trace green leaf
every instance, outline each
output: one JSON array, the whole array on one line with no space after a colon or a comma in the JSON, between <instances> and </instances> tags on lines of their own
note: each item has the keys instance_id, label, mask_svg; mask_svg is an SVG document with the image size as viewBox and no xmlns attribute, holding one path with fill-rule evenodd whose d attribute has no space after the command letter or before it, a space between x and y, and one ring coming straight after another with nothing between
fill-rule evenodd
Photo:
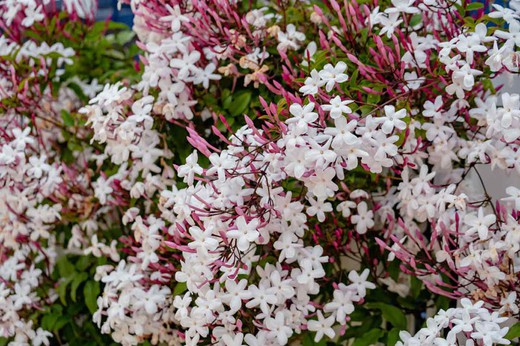
<instances>
[{"instance_id":1,"label":"green leaf","mask_svg":"<svg viewBox=\"0 0 520 346\"><path fill-rule=\"evenodd\" d=\"M45 330L53 330L56 323L60 315L56 313L52 313L54 314L50 314L43 316L43 317L41 321L41 328L43 328Z\"/></svg>"},{"instance_id":2,"label":"green leaf","mask_svg":"<svg viewBox=\"0 0 520 346\"><path fill-rule=\"evenodd\" d=\"M399 261L391 261L388 265L387 271L389 272L391 278L395 281L397 281L400 273L401 273Z\"/></svg>"},{"instance_id":3,"label":"green leaf","mask_svg":"<svg viewBox=\"0 0 520 346\"><path fill-rule=\"evenodd\" d=\"M420 13L418 13L413 15L410 21L410 27L412 27L412 28L419 24L422 20L422 14Z\"/></svg>"},{"instance_id":4,"label":"green leaf","mask_svg":"<svg viewBox=\"0 0 520 346\"><path fill-rule=\"evenodd\" d=\"M381 311L384 319L391 323L395 327L402 330L406 329L407 325L407 320L405 314L398 308L389 304L376 302L372 303L368 303L365 305L369 308L377 309Z\"/></svg>"},{"instance_id":5,"label":"green leaf","mask_svg":"<svg viewBox=\"0 0 520 346\"><path fill-rule=\"evenodd\" d=\"M184 282L178 282L175 287L173 292L173 296L175 296L183 294L187 289L187 284Z\"/></svg>"},{"instance_id":6,"label":"green leaf","mask_svg":"<svg viewBox=\"0 0 520 346\"><path fill-rule=\"evenodd\" d=\"M70 113L65 110L61 110L61 116L63 120L64 124L64 125L69 126L74 126L74 119Z\"/></svg>"},{"instance_id":7,"label":"green leaf","mask_svg":"<svg viewBox=\"0 0 520 346\"><path fill-rule=\"evenodd\" d=\"M369 312L365 310L364 318L358 319L357 320L361 324L354 326L352 326L345 331L344 338L347 339L353 339L355 340L361 337L373 329L378 329L382 324L383 320L380 315L374 315Z\"/></svg>"},{"instance_id":8,"label":"green leaf","mask_svg":"<svg viewBox=\"0 0 520 346\"><path fill-rule=\"evenodd\" d=\"M416 310L417 308L417 300L413 298L409 297L404 298L399 296L398 298L397 296L397 301L401 307L406 308L412 310Z\"/></svg>"},{"instance_id":9,"label":"green leaf","mask_svg":"<svg viewBox=\"0 0 520 346\"><path fill-rule=\"evenodd\" d=\"M81 272L86 270L89 266L91 263L91 257L87 256L81 256L78 260L75 265L76 269Z\"/></svg>"},{"instance_id":10,"label":"green leaf","mask_svg":"<svg viewBox=\"0 0 520 346\"><path fill-rule=\"evenodd\" d=\"M304 336L302 343L302 346L324 346L327 344L325 338L323 338L318 342L316 343L311 333L306 333Z\"/></svg>"},{"instance_id":11,"label":"green leaf","mask_svg":"<svg viewBox=\"0 0 520 346\"><path fill-rule=\"evenodd\" d=\"M364 105L359 108L360 112L361 110L362 115L365 115L371 112L372 110L373 112L373 107L368 105Z\"/></svg>"},{"instance_id":12,"label":"green leaf","mask_svg":"<svg viewBox=\"0 0 520 346\"><path fill-rule=\"evenodd\" d=\"M479 2L472 2L466 6L466 11L472 11L480 9L484 7L484 4Z\"/></svg>"},{"instance_id":13,"label":"green leaf","mask_svg":"<svg viewBox=\"0 0 520 346\"><path fill-rule=\"evenodd\" d=\"M229 97L230 95L231 97L231 90L229 89L223 89L221 95L221 99L225 99Z\"/></svg>"},{"instance_id":14,"label":"green leaf","mask_svg":"<svg viewBox=\"0 0 520 346\"><path fill-rule=\"evenodd\" d=\"M223 96L223 101L222 105L224 109L229 109L231 105L233 100L231 96L225 96L224 98Z\"/></svg>"},{"instance_id":15,"label":"green leaf","mask_svg":"<svg viewBox=\"0 0 520 346\"><path fill-rule=\"evenodd\" d=\"M84 272L77 274L72 281L70 289L71 297L72 301L75 302L76 302L76 293L79 286L83 281L87 280L88 276L88 274Z\"/></svg>"},{"instance_id":16,"label":"green leaf","mask_svg":"<svg viewBox=\"0 0 520 346\"><path fill-rule=\"evenodd\" d=\"M108 30L129 30L129 28L126 24L118 22L112 21L110 21L108 25ZM104 22L103 24L105 24Z\"/></svg>"},{"instance_id":17,"label":"green leaf","mask_svg":"<svg viewBox=\"0 0 520 346\"><path fill-rule=\"evenodd\" d=\"M395 346L395 345L400 339L400 338L399 334L400 330L396 328L394 328L388 332L387 341L386 345L391 346Z\"/></svg>"},{"instance_id":18,"label":"green leaf","mask_svg":"<svg viewBox=\"0 0 520 346\"><path fill-rule=\"evenodd\" d=\"M124 45L132 41L135 36L135 34L133 31L125 30L126 31L121 31L121 32L117 34L116 39L119 44Z\"/></svg>"},{"instance_id":19,"label":"green leaf","mask_svg":"<svg viewBox=\"0 0 520 346\"><path fill-rule=\"evenodd\" d=\"M278 115L281 114L282 110L288 108L287 105L287 100L284 98L282 98L278 101L277 106L277 113Z\"/></svg>"},{"instance_id":20,"label":"green leaf","mask_svg":"<svg viewBox=\"0 0 520 346\"><path fill-rule=\"evenodd\" d=\"M463 6L459 4L455 3L454 2L454 6L462 17L463 16L465 15L465 11Z\"/></svg>"},{"instance_id":21,"label":"green leaf","mask_svg":"<svg viewBox=\"0 0 520 346\"><path fill-rule=\"evenodd\" d=\"M420 280L416 277L415 276L411 276L411 294L413 298L417 298L419 295L421 291L422 287L422 281Z\"/></svg>"},{"instance_id":22,"label":"green leaf","mask_svg":"<svg viewBox=\"0 0 520 346\"><path fill-rule=\"evenodd\" d=\"M358 83L357 81L359 73L359 69L357 67L353 72L350 77L349 84L352 88L354 86Z\"/></svg>"},{"instance_id":23,"label":"green leaf","mask_svg":"<svg viewBox=\"0 0 520 346\"><path fill-rule=\"evenodd\" d=\"M67 148L71 150L73 152L82 151L82 147L81 143L74 138L71 138L67 143Z\"/></svg>"},{"instance_id":24,"label":"green leaf","mask_svg":"<svg viewBox=\"0 0 520 346\"><path fill-rule=\"evenodd\" d=\"M485 90L487 90L494 94L496 91L494 87L493 83L491 79L487 78L488 79L482 79L482 84Z\"/></svg>"},{"instance_id":25,"label":"green leaf","mask_svg":"<svg viewBox=\"0 0 520 346\"><path fill-rule=\"evenodd\" d=\"M57 331L61 329L67 324L72 321L70 316L66 316L62 315L58 317L58 318L54 325L52 330Z\"/></svg>"},{"instance_id":26,"label":"green leaf","mask_svg":"<svg viewBox=\"0 0 520 346\"><path fill-rule=\"evenodd\" d=\"M513 325L513 326L510 327L508 332L505 336L505 339L510 340L520 337L520 322L518 322Z\"/></svg>"},{"instance_id":27,"label":"green leaf","mask_svg":"<svg viewBox=\"0 0 520 346\"><path fill-rule=\"evenodd\" d=\"M59 275L62 277L69 277L71 274L75 272L75 270L74 265L70 262L66 256L64 256L59 259L58 258L57 264Z\"/></svg>"},{"instance_id":28,"label":"green leaf","mask_svg":"<svg viewBox=\"0 0 520 346\"><path fill-rule=\"evenodd\" d=\"M62 304L66 306L67 304L67 299L66 301L67 293L67 286L70 284L74 277L74 275L71 275L63 280L63 281L59 283L58 289L57 289L60 300L62 303Z\"/></svg>"},{"instance_id":29,"label":"green leaf","mask_svg":"<svg viewBox=\"0 0 520 346\"><path fill-rule=\"evenodd\" d=\"M37 32L27 30L27 31L24 32L24 35L38 42L39 41L43 40L42 39L40 35L41 34L35 33ZM0 344L1 346L1 341Z\"/></svg>"},{"instance_id":30,"label":"green leaf","mask_svg":"<svg viewBox=\"0 0 520 346\"><path fill-rule=\"evenodd\" d=\"M248 107L251 100L252 94L250 91L246 91L241 93L237 93L237 95L233 97L233 101L229 106L229 111L232 116L237 116L243 113Z\"/></svg>"},{"instance_id":31,"label":"green leaf","mask_svg":"<svg viewBox=\"0 0 520 346\"><path fill-rule=\"evenodd\" d=\"M435 304L439 311L440 310L447 310L450 306L450 299L444 296L438 296L438 297Z\"/></svg>"},{"instance_id":32,"label":"green leaf","mask_svg":"<svg viewBox=\"0 0 520 346\"><path fill-rule=\"evenodd\" d=\"M379 338L384 335L383 331L379 329L373 329L362 336L354 340L352 346L367 346L376 344Z\"/></svg>"},{"instance_id":33,"label":"green leaf","mask_svg":"<svg viewBox=\"0 0 520 346\"><path fill-rule=\"evenodd\" d=\"M311 67L315 68L319 68L323 66L326 63L330 62L330 57L327 55L330 54L326 51L318 51L313 57L313 58L315 62L313 64L311 61Z\"/></svg>"},{"instance_id":34,"label":"green leaf","mask_svg":"<svg viewBox=\"0 0 520 346\"><path fill-rule=\"evenodd\" d=\"M109 57L112 58L121 60L125 59L125 54L119 51L114 49L111 49L106 51L105 50L104 54Z\"/></svg>"},{"instance_id":35,"label":"green leaf","mask_svg":"<svg viewBox=\"0 0 520 346\"><path fill-rule=\"evenodd\" d=\"M84 293L85 303L92 314L96 312L98 307L97 306L97 298L100 292L100 286L99 282L95 281L88 281L85 285L83 291Z\"/></svg>"}]
</instances>

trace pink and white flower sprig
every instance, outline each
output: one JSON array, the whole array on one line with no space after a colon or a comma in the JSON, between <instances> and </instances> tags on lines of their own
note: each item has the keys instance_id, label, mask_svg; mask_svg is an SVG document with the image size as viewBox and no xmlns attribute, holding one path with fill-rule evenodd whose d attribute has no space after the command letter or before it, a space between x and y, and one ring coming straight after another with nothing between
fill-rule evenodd
<instances>
[{"instance_id":1,"label":"pink and white flower sprig","mask_svg":"<svg viewBox=\"0 0 520 346\"><path fill-rule=\"evenodd\" d=\"M483 302L479 302L474 304L467 298L463 298L460 303L461 307L453 308L446 310L440 310L438 314L426 321L426 327L422 328L413 336L404 331L400 333L401 341L395 344L399 346L412 345L456 345L458 338L466 338L466 345L509 345L510 341L504 338L507 332L508 328L501 328L500 323L505 321L508 317L500 317L498 312L491 313L485 308L483 308Z\"/></svg>"},{"instance_id":2,"label":"pink and white flower sprig","mask_svg":"<svg viewBox=\"0 0 520 346\"><path fill-rule=\"evenodd\" d=\"M93 23L95 18L97 7L97 0L66 0L62 1L50 0L0 0L0 29L9 33L10 36L18 40L23 36L23 31L31 27L35 24L45 23L53 18L59 11L61 6L70 16L71 20L85 20Z\"/></svg>"}]
</instances>

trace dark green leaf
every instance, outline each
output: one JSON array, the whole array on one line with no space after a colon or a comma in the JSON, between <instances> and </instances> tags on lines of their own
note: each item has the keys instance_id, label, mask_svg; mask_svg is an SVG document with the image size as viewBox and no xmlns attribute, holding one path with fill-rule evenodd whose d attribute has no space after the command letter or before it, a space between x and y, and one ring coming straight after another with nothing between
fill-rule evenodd
<instances>
[{"instance_id":1,"label":"dark green leaf","mask_svg":"<svg viewBox=\"0 0 520 346\"><path fill-rule=\"evenodd\" d=\"M444 296L438 296L438 297L435 304L439 311L440 310L447 310L450 306L450 299Z\"/></svg>"},{"instance_id":2,"label":"dark green leaf","mask_svg":"<svg viewBox=\"0 0 520 346\"><path fill-rule=\"evenodd\" d=\"M400 273L401 273L399 261L391 261L388 265L387 271L389 272L391 278L395 281L397 281Z\"/></svg>"},{"instance_id":3,"label":"dark green leaf","mask_svg":"<svg viewBox=\"0 0 520 346\"><path fill-rule=\"evenodd\" d=\"M72 321L71 317L70 316L66 316L63 315L59 316L55 324L54 325L52 330L57 331L61 329L67 324Z\"/></svg>"},{"instance_id":4,"label":"dark green leaf","mask_svg":"<svg viewBox=\"0 0 520 346\"><path fill-rule=\"evenodd\" d=\"M400 330L396 328L394 328L388 332L387 341L386 345L389 346L394 346L400 339L399 334Z\"/></svg>"},{"instance_id":5,"label":"dark green leaf","mask_svg":"<svg viewBox=\"0 0 520 346\"><path fill-rule=\"evenodd\" d=\"M66 306L67 304L67 299L66 301L67 293L67 286L70 284L74 277L75 276L71 275L60 282L57 290L60 300L62 303L62 304Z\"/></svg>"},{"instance_id":6,"label":"dark green leaf","mask_svg":"<svg viewBox=\"0 0 520 346\"><path fill-rule=\"evenodd\" d=\"M360 337L354 340L352 346L368 346L373 345L377 343L378 339L384 335L383 331L379 329L373 329Z\"/></svg>"},{"instance_id":7,"label":"dark green leaf","mask_svg":"<svg viewBox=\"0 0 520 346\"><path fill-rule=\"evenodd\" d=\"M326 341L323 337L317 344L314 340L314 338L312 334L310 333L306 333L303 339L302 346L324 346L326 345Z\"/></svg>"},{"instance_id":8,"label":"dark green leaf","mask_svg":"<svg viewBox=\"0 0 520 346\"><path fill-rule=\"evenodd\" d=\"M397 296L397 301L399 304L401 306L408 309L412 310L416 310L417 308L416 299L409 297L404 298L399 296L398 298Z\"/></svg>"},{"instance_id":9,"label":"dark green leaf","mask_svg":"<svg viewBox=\"0 0 520 346\"><path fill-rule=\"evenodd\" d=\"M83 290L85 299L85 303L92 314L96 312L97 310L97 298L100 292L100 287L99 282L95 281L88 281L85 285Z\"/></svg>"},{"instance_id":10,"label":"dark green leaf","mask_svg":"<svg viewBox=\"0 0 520 346\"><path fill-rule=\"evenodd\" d=\"M416 277L415 276L411 276L411 294L413 298L417 298L419 295L421 291L422 287L422 281L420 280Z\"/></svg>"},{"instance_id":11,"label":"dark green leaf","mask_svg":"<svg viewBox=\"0 0 520 346\"><path fill-rule=\"evenodd\" d=\"M248 107L251 100L252 94L250 91L246 91L241 93L237 93L237 95L233 97L233 101L229 106L228 110L232 116L237 116L243 113Z\"/></svg>"},{"instance_id":12,"label":"dark green leaf","mask_svg":"<svg viewBox=\"0 0 520 346\"><path fill-rule=\"evenodd\" d=\"M58 259L57 264L59 275L62 277L69 277L75 270L74 265L70 262L66 256L62 256L62 257Z\"/></svg>"},{"instance_id":13,"label":"dark green leaf","mask_svg":"<svg viewBox=\"0 0 520 346\"><path fill-rule=\"evenodd\" d=\"M87 256L81 256L78 260L75 265L77 270L81 272L81 271L85 271L91 263L91 258Z\"/></svg>"},{"instance_id":14,"label":"dark green leaf","mask_svg":"<svg viewBox=\"0 0 520 346\"><path fill-rule=\"evenodd\" d=\"M223 102L222 105L224 109L229 109L229 108L231 105L233 100L231 96L228 96L223 98Z\"/></svg>"},{"instance_id":15,"label":"dark green leaf","mask_svg":"<svg viewBox=\"0 0 520 346\"><path fill-rule=\"evenodd\" d=\"M398 308L389 304L382 303L378 302L368 303L365 305L369 308L377 309L381 311L384 319L391 323L395 327L402 330L406 329L407 325L407 320L405 314Z\"/></svg>"},{"instance_id":16,"label":"dark green leaf","mask_svg":"<svg viewBox=\"0 0 520 346\"><path fill-rule=\"evenodd\" d=\"M56 314L54 314L44 315L41 321L41 327L46 330L53 330L55 324L57 320L60 315Z\"/></svg>"},{"instance_id":17,"label":"dark green leaf","mask_svg":"<svg viewBox=\"0 0 520 346\"><path fill-rule=\"evenodd\" d=\"M347 329L344 335L344 338L347 339L353 338L354 340L364 335L370 331L370 330L380 328L383 321L381 315L373 315L366 311L365 314L365 318L358 321L362 323L358 326L353 326Z\"/></svg>"},{"instance_id":18,"label":"dark green leaf","mask_svg":"<svg viewBox=\"0 0 520 346\"><path fill-rule=\"evenodd\" d=\"M73 302L76 302L76 293L79 286L83 281L87 280L88 276L88 274L84 272L77 274L72 281L70 289L71 298Z\"/></svg>"}]
</instances>

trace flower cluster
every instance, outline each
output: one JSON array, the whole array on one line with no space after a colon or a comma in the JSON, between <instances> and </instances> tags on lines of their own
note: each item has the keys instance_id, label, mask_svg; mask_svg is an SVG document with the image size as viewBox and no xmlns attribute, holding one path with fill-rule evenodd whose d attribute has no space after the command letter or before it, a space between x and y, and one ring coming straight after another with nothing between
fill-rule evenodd
<instances>
[{"instance_id":1,"label":"flower cluster","mask_svg":"<svg viewBox=\"0 0 520 346\"><path fill-rule=\"evenodd\" d=\"M407 345L452 345L456 343L458 337L467 337L482 345L493 345L508 344L511 342L503 337L507 334L507 328L501 328L499 324L507 319L507 317L500 317L498 312L490 313L487 309L483 308L483 302L474 304L467 298L461 299L461 307L457 308L451 308L447 310L440 310L438 314L426 321L426 326L418 331L413 337L406 331L400 332L401 341L395 344L400 346ZM450 329L444 338L443 331L448 328Z\"/></svg>"},{"instance_id":2,"label":"flower cluster","mask_svg":"<svg viewBox=\"0 0 520 346\"><path fill-rule=\"evenodd\" d=\"M61 304L67 294L66 285L71 284L76 288L87 279L86 272L76 278L63 274L70 270L64 260L68 254L89 253L89 237L94 237L99 226L105 227L106 215L113 211L100 209L93 205L94 190L87 158L91 151L83 152L81 142L91 131L76 126L71 114L77 111L84 103L81 99L94 97L100 90L96 78L70 72L76 68L78 57L86 51L63 38L58 42L49 39L28 39L22 36L30 32L17 26L32 27L32 23L12 23L1 23L10 27L0 38L0 173L0 316L0 342L15 345L49 345L56 336L57 322L63 326L69 322ZM57 12L55 3L47 2L36 7L42 14L38 21L53 20L56 31L66 29L78 35L94 24L81 22L76 16ZM2 2L1 21L13 11L24 10L29 17L33 2ZM103 253L112 255L112 260L119 260L115 239L111 239L113 246ZM76 310L73 316L85 320L83 312ZM30 33L36 38L42 33L36 28ZM66 19L66 23L57 21L58 16ZM56 35L49 27L52 36ZM2 6L7 6L7 13Z\"/></svg>"},{"instance_id":3,"label":"flower cluster","mask_svg":"<svg viewBox=\"0 0 520 346\"><path fill-rule=\"evenodd\" d=\"M3 29L9 29L22 30L31 27L36 23L42 22L51 17L51 14L57 10L60 4L51 0L2 0L0 3L0 26ZM92 0L83 1L73 0L65 0L62 5L65 11L74 16L85 19L93 20L96 8L96 2Z\"/></svg>"},{"instance_id":4,"label":"flower cluster","mask_svg":"<svg viewBox=\"0 0 520 346\"><path fill-rule=\"evenodd\" d=\"M510 317L519 317L520 237L520 189L511 185L504 198L494 201L481 174L483 167L520 175L520 94L501 92L496 76L512 77L520 71L520 1L511 0L508 7L493 5L487 15L480 3L422 0L338 1L190 1L128 0L133 12L141 62L123 59L117 49L133 54L131 34L107 23L91 23L92 6L73 1L64 2L69 15L55 12L54 3L0 1L3 25L14 27L0 39L0 108L5 114L0 138L0 239L0 336L17 343L49 344L51 336L71 342L78 328L61 331L67 319L29 314L30 309L74 313L67 300L78 301L78 286L86 306L76 308L88 317L78 321L79 329L99 329L98 341L108 336L121 345L155 344L278 345L319 342L403 345L506 345L517 335L502 325ZM107 51L89 71L82 66L95 52L87 50L89 39L102 34ZM74 25L87 25L84 45L69 37ZM49 42L48 32L63 32L63 39ZM35 28L26 38L21 28Z\"/></svg>"},{"instance_id":5,"label":"flower cluster","mask_svg":"<svg viewBox=\"0 0 520 346\"><path fill-rule=\"evenodd\" d=\"M52 268L55 262L53 224L60 219L61 204L43 204L42 200L52 195L61 181L59 167L49 165L45 154L39 155L34 137L27 130L21 131L19 126L9 126L9 123L16 124L16 118L11 117L10 121L1 121L7 125L5 134L0 140L2 150L0 154L0 205L2 225L0 233L0 260L0 313L3 317L0 321L0 336L5 337L16 336L15 340L20 343L32 340L34 345L48 344L50 333L34 326L27 316L33 309L39 307L45 302L35 293L43 279L43 270L36 267L42 265L47 269ZM37 244L48 243L48 248L42 249Z\"/></svg>"},{"instance_id":6,"label":"flower cluster","mask_svg":"<svg viewBox=\"0 0 520 346\"><path fill-rule=\"evenodd\" d=\"M62 183L62 170L58 164L51 161L52 151L46 152L40 150L41 145L25 122L15 110L11 109L2 114L1 122L3 131L0 140L0 218L2 222L0 230L0 315L0 337L15 337L15 341L22 344L31 340L34 345L49 344L50 333L35 325L28 317L31 311L55 299L51 291L47 297L40 297L36 291L56 262L55 237L53 227L61 218L61 204L56 201L60 196L59 188ZM3 37L0 41L0 53L18 61L40 58L53 52L60 52L60 64L72 63L68 58L74 51L64 49L61 44L36 46L33 42L20 45ZM0 64L3 68L1 101L7 101L17 93L18 81L13 71L10 71L4 60ZM24 105L29 108L34 100L27 98ZM26 89L24 94L18 97L29 96L30 92ZM41 67L47 66L48 61L43 60ZM35 116L43 115L34 108Z\"/></svg>"}]
</instances>

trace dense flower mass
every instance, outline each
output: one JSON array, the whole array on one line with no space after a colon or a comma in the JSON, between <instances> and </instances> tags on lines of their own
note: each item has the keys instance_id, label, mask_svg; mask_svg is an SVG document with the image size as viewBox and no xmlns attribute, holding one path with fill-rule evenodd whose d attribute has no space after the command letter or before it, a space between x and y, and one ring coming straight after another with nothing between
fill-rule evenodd
<instances>
[{"instance_id":1,"label":"dense flower mass","mask_svg":"<svg viewBox=\"0 0 520 346\"><path fill-rule=\"evenodd\" d=\"M0 345L103 344L140 345L285 345L289 344L394 345L507 345L520 335L515 319L520 317L520 183L493 197L481 173L484 168L520 177L520 94L503 91L500 80L514 79L520 68L520 0L510 0L503 6L486 2L432 0L305 1L125 0L135 14L133 31L114 22L94 22L96 7L94 1L0 0L0 337Z\"/></svg>"}]
</instances>

